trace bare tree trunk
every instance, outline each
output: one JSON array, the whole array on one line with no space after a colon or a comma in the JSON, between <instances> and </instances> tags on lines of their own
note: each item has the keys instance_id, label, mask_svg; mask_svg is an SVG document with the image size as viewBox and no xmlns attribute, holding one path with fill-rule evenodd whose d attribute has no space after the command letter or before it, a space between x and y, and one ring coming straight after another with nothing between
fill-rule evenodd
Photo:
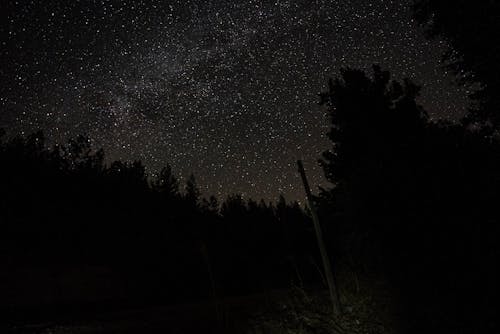
<instances>
[{"instance_id":1,"label":"bare tree trunk","mask_svg":"<svg viewBox=\"0 0 500 334\"><path fill-rule=\"evenodd\" d=\"M314 225L318 244L320 252L322 259L324 270L328 285L333 308L334 315L339 315L341 312L341 307L338 293L331 267L330 263L324 242L320 225L319 220L310 189L305 172L301 159L296 162L298 165L298 169L302 179L311 213L312 218Z\"/></svg>"}]
</instances>

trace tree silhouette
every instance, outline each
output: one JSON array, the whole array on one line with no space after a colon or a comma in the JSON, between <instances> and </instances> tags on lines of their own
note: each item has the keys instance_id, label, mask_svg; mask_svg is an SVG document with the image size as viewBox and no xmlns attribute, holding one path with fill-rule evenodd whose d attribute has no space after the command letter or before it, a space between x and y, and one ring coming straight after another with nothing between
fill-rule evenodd
<instances>
[{"instance_id":1,"label":"tree silhouette","mask_svg":"<svg viewBox=\"0 0 500 334\"><path fill-rule=\"evenodd\" d=\"M219 204L217 199L214 195L210 195L209 199L203 198L202 201L201 208L204 213L211 215L218 215L219 211Z\"/></svg>"},{"instance_id":2,"label":"tree silhouette","mask_svg":"<svg viewBox=\"0 0 500 334\"><path fill-rule=\"evenodd\" d=\"M482 85L480 90L471 96L480 104L469 116L468 121L485 123L490 122L497 127L500 123L500 79L498 75L500 71L500 63L497 58L500 53L500 46L498 42L500 38L500 3L496 1L483 1L479 3L473 0L460 0L456 1L448 0L433 1L429 0L414 0L414 16L424 27L430 37L440 36L450 43L453 48L444 55L449 65L461 78L470 83L478 82Z\"/></svg>"},{"instance_id":3,"label":"tree silhouette","mask_svg":"<svg viewBox=\"0 0 500 334\"><path fill-rule=\"evenodd\" d=\"M188 179L187 178L185 189L185 193L184 197L188 204L194 208L198 206L201 194L201 193L197 185L195 176L191 173Z\"/></svg>"},{"instance_id":4,"label":"tree silhouette","mask_svg":"<svg viewBox=\"0 0 500 334\"><path fill-rule=\"evenodd\" d=\"M0 236L0 261L5 265L6 275L0 277L1 287L15 297L22 288L30 297L24 302L37 304L41 289L37 289L37 281L50 281L73 270L84 271L97 266L115 275L111 281L104 277L99 282L104 288L94 297L117 302L160 302L170 303L181 300L205 298L214 294L214 288L207 278L207 254L209 254L212 279L217 282L217 295L245 293L286 286L295 275L283 254L299 254L294 250L306 234L302 230L309 220L304 212L282 201L280 207L287 217L286 221L279 217L273 206L251 200L246 201L240 196L231 196L220 207L216 197L202 198L194 176L188 178L183 196L178 193L178 182L169 164L151 181L141 162L106 161L102 150L95 150L86 136L79 136L66 144L48 148L41 131L25 138L17 137L0 141L0 227L3 232ZM71 301L64 293L60 294L63 300L53 299L51 305L66 302L78 303L86 299L85 294L93 294L80 282L98 278L85 276L78 281L69 282ZM28 274L28 282L22 286L13 282L20 280L17 268ZM319 278L314 274L307 284L315 284ZM282 232L284 223L290 232L287 238ZM0 308L14 301L4 298ZM44 269L38 268L51 268L50 278ZM297 256L296 265L300 266L302 259ZM301 252L308 253L307 247Z\"/></svg>"},{"instance_id":5,"label":"tree silhouette","mask_svg":"<svg viewBox=\"0 0 500 334\"><path fill-rule=\"evenodd\" d=\"M391 81L388 73L374 67L372 78L357 70L343 70L339 79L330 81L329 91L321 94L321 102L327 105L331 119L331 129L328 135L333 145L332 149L324 153L321 163L332 186L322 191L319 199L322 218L328 222L325 234L335 246L341 260L353 262L361 272L382 273L401 291L402 309L407 311L408 332L440 332L445 328L473 332L477 322L493 325L495 297L482 299L481 295L498 296L498 288L493 284L485 283L476 275L470 273L467 263L472 263L489 277L498 277L497 255L498 245L491 243L490 238L497 238L500 234L495 202L500 197L498 173L500 153L500 144L482 132L474 132L464 126L429 121L424 110L414 102L419 89L407 80L402 84ZM426 297L428 292L437 290L431 299Z\"/></svg>"},{"instance_id":6,"label":"tree silhouette","mask_svg":"<svg viewBox=\"0 0 500 334\"><path fill-rule=\"evenodd\" d=\"M402 84L390 80L389 74L375 65L372 78L367 77L363 72L356 70L343 70L340 79L330 81L328 93L321 94L321 103L328 106L332 123L328 136L333 144L333 149L325 152L321 161L327 179L335 185L334 192L345 194L342 198L344 210L352 212L374 212L389 205L395 206L401 193L385 194L390 185L400 183L404 172L414 169L414 162L419 151L414 148L421 143L427 118L426 113L414 102L419 88L407 80ZM388 197L380 196L381 191Z\"/></svg>"},{"instance_id":7,"label":"tree silhouette","mask_svg":"<svg viewBox=\"0 0 500 334\"><path fill-rule=\"evenodd\" d=\"M167 164L166 167L162 168L159 174L155 180L154 180L152 185L154 190L158 192L169 199L179 198L179 183L177 179L172 172L171 166Z\"/></svg>"}]
</instances>

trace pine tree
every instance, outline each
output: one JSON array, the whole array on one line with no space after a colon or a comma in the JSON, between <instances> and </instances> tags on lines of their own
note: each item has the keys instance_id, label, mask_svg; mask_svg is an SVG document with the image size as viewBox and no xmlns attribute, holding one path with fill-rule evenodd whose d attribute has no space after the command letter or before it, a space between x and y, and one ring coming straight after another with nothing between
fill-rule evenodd
<instances>
[{"instance_id":1,"label":"pine tree","mask_svg":"<svg viewBox=\"0 0 500 334\"><path fill-rule=\"evenodd\" d=\"M168 163L167 166L162 169L159 174L157 178L153 183L153 188L164 196L171 199L179 197L179 183L176 177L173 175L171 167Z\"/></svg>"}]
</instances>

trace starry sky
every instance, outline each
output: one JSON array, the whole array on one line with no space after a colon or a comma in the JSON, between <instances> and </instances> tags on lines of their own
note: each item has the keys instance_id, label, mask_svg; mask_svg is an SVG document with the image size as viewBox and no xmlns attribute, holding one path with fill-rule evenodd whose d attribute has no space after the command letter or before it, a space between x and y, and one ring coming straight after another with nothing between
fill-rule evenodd
<instances>
[{"instance_id":1,"label":"starry sky","mask_svg":"<svg viewBox=\"0 0 500 334\"><path fill-rule=\"evenodd\" d=\"M51 143L63 143L79 134L89 135L95 147L104 147L108 160L141 160L152 175L168 162L183 180L193 171L203 193L223 197L231 193L241 193L246 197L274 199L282 192L288 200L305 198L294 161L303 158L311 185L327 185L317 161L329 144L325 134L329 128L326 110L318 104L318 93L325 89L328 78L337 76L341 67L369 69L374 62L391 71L397 80L407 76L423 87L420 102L433 118L458 119L467 108L466 93L441 66L440 59L447 46L440 40L429 41L411 17L409 2L404 0L167 0L159 1L103 0L74 0L16 1L6 0L0 6L0 126L12 134L27 134L42 128Z\"/></svg>"}]
</instances>

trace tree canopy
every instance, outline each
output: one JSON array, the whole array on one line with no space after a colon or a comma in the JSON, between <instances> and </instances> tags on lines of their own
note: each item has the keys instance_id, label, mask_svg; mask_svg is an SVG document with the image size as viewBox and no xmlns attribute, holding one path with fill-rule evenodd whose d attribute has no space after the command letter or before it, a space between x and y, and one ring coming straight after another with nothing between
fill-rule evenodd
<instances>
[{"instance_id":1,"label":"tree canopy","mask_svg":"<svg viewBox=\"0 0 500 334\"><path fill-rule=\"evenodd\" d=\"M481 83L481 88L471 96L478 104L469 116L468 120L473 122L492 123L495 127L500 124L500 70L500 63L497 58L500 53L500 2L493 0L484 1L464 0L414 0L414 16L424 27L430 37L440 37L450 44L451 48L444 56L449 65L461 78L470 83Z\"/></svg>"}]
</instances>

